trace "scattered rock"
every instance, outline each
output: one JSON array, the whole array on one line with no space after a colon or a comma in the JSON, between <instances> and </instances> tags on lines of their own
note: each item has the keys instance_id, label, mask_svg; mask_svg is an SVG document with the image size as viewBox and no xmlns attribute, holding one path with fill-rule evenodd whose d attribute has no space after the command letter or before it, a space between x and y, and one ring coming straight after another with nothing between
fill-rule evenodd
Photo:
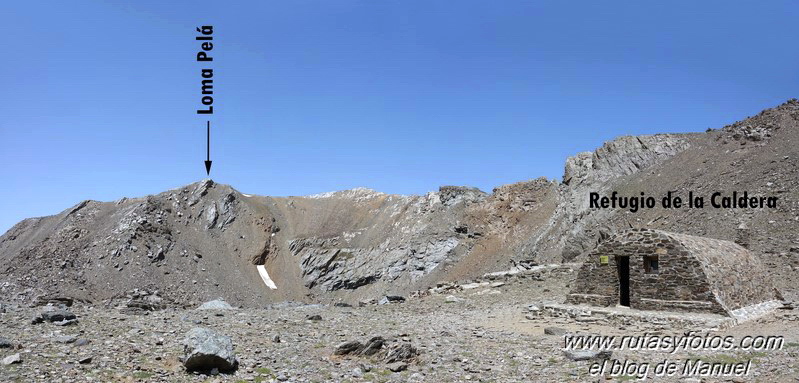
<instances>
[{"instance_id":1,"label":"scattered rock","mask_svg":"<svg viewBox=\"0 0 799 383\"><path fill-rule=\"evenodd\" d=\"M365 345L358 341L349 341L338 344L334 351L334 355L339 355L356 354L362 356L371 356L376 354L381 351L382 348L386 341L383 337L379 336L372 337Z\"/></svg>"},{"instance_id":2,"label":"scattered rock","mask_svg":"<svg viewBox=\"0 0 799 383\"><path fill-rule=\"evenodd\" d=\"M489 284L488 282L476 282L472 283L469 283L461 285L460 288L464 290L468 290L486 286L490 285Z\"/></svg>"},{"instance_id":3,"label":"scattered rock","mask_svg":"<svg viewBox=\"0 0 799 383\"><path fill-rule=\"evenodd\" d=\"M569 330L557 327L548 327L544 328L544 334L549 335L563 336L564 335L570 332L569 331Z\"/></svg>"},{"instance_id":4,"label":"scattered rock","mask_svg":"<svg viewBox=\"0 0 799 383\"><path fill-rule=\"evenodd\" d=\"M306 320L315 321L320 321L322 320L322 316L318 314L311 314L313 315L308 315L306 316Z\"/></svg>"},{"instance_id":5,"label":"scattered rock","mask_svg":"<svg viewBox=\"0 0 799 383\"><path fill-rule=\"evenodd\" d=\"M55 323L61 325L71 324L77 321L76 315L62 307L58 307L49 305L42 310L38 316L34 317L31 323L34 324L42 323L46 321Z\"/></svg>"},{"instance_id":6,"label":"scattered rock","mask_svg":"<svg viewBox=\"0 0 799 383\"><path fill-rule=\"evenodd\" d=\"M417 349L409 343L401 343L403 344L396 345L390 348L386 354L385 361L387 363L392 363L400 361L406 361L411 359L418 355Z\"/></svg>"},{"instance_id":7,"label":"scattered rock","mask_svg":"<svg viewBox=\"0 0 799 383\"><path fill-rule=\"evenodd\" d=\"M359 354L365 356L370 356L375 354L380 351L386 341L380 336L377 336L370 339L363 348L359 350Z\"/></svg>"},{"instance_id":8,"label":"scattered rock","mask_svg":"<svg viewBox=\"0 0 799 383\"><path fill-rule=\"evenodd\" d=\"M124 308L119 311L128 314L140 315L145 314L151 311L161 310L165 308L166 306L162 298L156 293L151 293L144 291L134 290L129 294L130 298L125 304Z\"/></svg>"},{"instance_id":9,"label":"scattered rock","mask_svg":"<svg viewBox=\"0 0 799 383\"><path fill-rule=\"evenodd\" d=\"M51 305L58 306L63 306L70 307L74 304L74 299L70 297L63 296L57 295L43 295L35 298L34 301L34 305L39 306Z\"/></svg>"},{"instance_id":10,"label":"scattered rock","mask_svg":"<svg viewBox=\"0 0 799 383\"><path fill-rule=\"evenodd\" d=\"M40 315L43 320L52 322L76 319L76 315L65 309L52 306L46 306Z\"/></svg>"},{"instance_id":11,"label":"scattered rock","mask_svg":"<svg viewBox=\"0 0 799 383\"><path fill-rule=\"evenodd\" d=\"M405 298L401 296L393 295L387 295L383 297L378 301L378 305L383 305L391 303L400 303L405 302Z\"/></svg>"},{"instance_id":12,"label":"scattered rock","mask_svg":"<svg viewBox=\"0 0 799 383\"><path fill-rule=\"evenodd\" d=\"M387 369L393 372L400 372L405 370L408 368L408 364L404 362L394 362L386 365Z\"/></svg>"},{"instance_id":13,"label":"scattered rock","mask_svg":"<svg viewBox=\"0 0 799 383\"><path fill-rule=\"evenodd\" d=\"M5 365L18 364L22 362L22 359L20 353L16 353L6 357L0 361L1 364Z\"/></svg>"},{"instance_id":14,"label":"scattered rock","mask_svg":"<svg viewBox=\"0 0 799 383\"><path fill-rule=\"evenodd\" d=\"M573 361L598 360L605 360L610 359L612 355L612 351L606 350L599 351L583 350L571 351L573 350L565 350L564 353L567 358Z\"/></svg>"},{"instance_id":15,"label":"scattered rock","mask_svg":"<svg viewBox=\"0 0 799 383\"><path fill-rule=\"evenodd\" d=\"M0 349L5 348L13 348L13 343L9 340L5 338L1 337L0 338Z\"/></svg>"},{"instance_id":16,"label":"scattered rock","mask_svg":"<svg viewBox=\"0 0 799 383\"><path fill-rule=\"evenodd\" d=\"M59 326L66 326L70 325L75 324L78 322L77 319L64 319L66 320L52 322L54 325Z\"/></svg>"},{"instance_id":17,"label":"scattered rock","mask_svg":"<svg viewBox=\"0 0 799 383\"><path fill-rule=\"evenodd\" d=\"M234 309L233 307L221 298L210 301L204 303L197 308L200 310L230 310Z\"/></svg>"},{"instance_id":18,"label":"scattered rock","mask_svg":"<svg viewBox=\"0 0 799 383\"><path fill-rule=\"evenodd\" d=\"M220 371L225 372L235 370L238 364L235 355L231 338L227 336L220 335L210 329L197 327L192 329L188 332L184 341L184 355L183 363L187 371L209 371L216 368Z\"/></svg>"},{"instance_id":19,"label":"scattered rock","mask_svg":"<svg viewBox=\"0 0 799 383\"><path fill-rule=\"evenodd\" d=\"M67 335L63 335L65 336L58 336L53 339L55 342L67 344L76 342L76 337Z\"/></svg>"},{"instance_id":20,"label":"scattered rock","mask_svg":"<svg viewBox=\"0 0 799 383\"><path fill-rule=\"evenodd\" d=\"M445 299L445 303L456 303L464 301L465 299L457 297L453 295L448 295Z\"/></svg>"},{"instance_id":21,"label":"scattered rock","mask_svg":"<svg viewBox=\"0 0 799 383\"><path fill-rule=\"evenodd\" d=\"M346 355L360 350L364 346L358 341L347 341L340 344L336 346L334 351L334 355Z\"/></svg>"}]
</instances>

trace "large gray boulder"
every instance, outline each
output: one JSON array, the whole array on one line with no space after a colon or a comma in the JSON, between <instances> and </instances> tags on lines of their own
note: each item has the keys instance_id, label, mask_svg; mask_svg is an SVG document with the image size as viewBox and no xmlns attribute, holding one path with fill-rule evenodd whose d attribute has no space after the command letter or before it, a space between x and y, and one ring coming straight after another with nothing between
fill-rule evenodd
<instances>
[{"instance_id":1,"label":"large gray boulder","mask_svg":"<svg viewBox=\"0 0 799 383\"><path fill-rule=\"evenodd\" d=\"M230 310L234 309L233 307L221 298L210 301L204 303L197 308L200 310Z\"/></svg>"},{"instance_id":2,"label":"large gray boulder","mask_svg":"<svg viewBox=\"0 0 799 383\"><path fill-rule=\"evenodd\" d=\"M75 314L63 308L52 306L46 306L42 311L40 315L46 321L54 322L66 320L71 320L76 319Z\"/></svg>"},{"instance_id":3,"label":"large gray boulder","mask_svg":"<svg viewBox=\"0 0 799 383\"><path fill-rule=\"evenodd\" d=\"M230 337L218 334L209 329L196 327L192 329L188 332L184 341L184 356L183 363L187 371L210 371L214 369L223 372L227 372L235 370L238 364L234 353L232 341Z\"/></svg>"}]
</instances>

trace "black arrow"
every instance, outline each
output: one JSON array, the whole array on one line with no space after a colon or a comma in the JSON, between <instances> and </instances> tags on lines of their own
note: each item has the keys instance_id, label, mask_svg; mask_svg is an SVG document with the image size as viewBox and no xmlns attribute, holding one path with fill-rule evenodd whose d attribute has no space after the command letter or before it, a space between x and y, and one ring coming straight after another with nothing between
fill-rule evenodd
<instances>
[{"instance_id":1,"label":"black arrow","mask_svg":"<svg viewBox=\"0 0 799 383\"><path fill-rule=\"evenodd\" d=\"M204 161L206 170L207 171L207 175L210 175L211 165L212 167L212 162L210 159L210 121L207 121L207 159Z\"/></svg>"}]
</instances>

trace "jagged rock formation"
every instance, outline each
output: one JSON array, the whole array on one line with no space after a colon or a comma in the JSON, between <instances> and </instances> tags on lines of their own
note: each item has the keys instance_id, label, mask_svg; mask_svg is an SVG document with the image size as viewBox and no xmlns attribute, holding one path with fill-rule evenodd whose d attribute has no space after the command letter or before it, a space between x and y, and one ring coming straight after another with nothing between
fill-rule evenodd
<instances>
[{"instance_id":1,"label":"jagged rock formation","mask_svg":"<svg viewBox=\"0 0 799 383\"><path fill-rule=\"evenodd\" d=\"M788 284L799 265L799 239L794 228L799 224L798 169L799 102L793 100L743 121L704 133L619 137L591 153L580 153L566 161L562 183L541 178L498 187L489 194L470 187L446 186L422 196L390 195L363 188L301 197L268 197L243 194L230 187L207 180L152 196L108 202L85 201L55 216L25 219L0 237L0 294L21 301L55 294L85 300L100 300L119 297L136 288L156 292L167 302L193 306L218 296L238 306L288 300L356 300L423 289L443 280L470 279L488 272L574 259L617 231L644 227L743 242L776 274L778 287ZM621 209L591 209L588 193L635 195L642 192L659 199L669 191L686 197L689 191L707 195L736 190L781 198L777 209L645 209L634 213ZM267 289L255 265L263 265L278 289Z\"/></svg>"},{"instance_id":2,"label":"jagged rock formation","mask_svg":"<svg viewBox=\"0 0 799 383\"><path fill-rule=\"evenodd\" d=\"M662 163L668 159L690 147L690 135L659 134L650 136L622 137L606 143L594 152L583 152L566 160L563 182L559 191L558 208L550 220L547 230L541 233L541 237L535 238L528 251L534 254L547 254L543 257L549 261L555 261L559 259L572 260L580 254L591 249L597 240L615 230L606 227L601 223L617 212L609 210L589 209L588 193L592 192L605 193L613 189L617 180Z\"/></svg>"}]
</instances>

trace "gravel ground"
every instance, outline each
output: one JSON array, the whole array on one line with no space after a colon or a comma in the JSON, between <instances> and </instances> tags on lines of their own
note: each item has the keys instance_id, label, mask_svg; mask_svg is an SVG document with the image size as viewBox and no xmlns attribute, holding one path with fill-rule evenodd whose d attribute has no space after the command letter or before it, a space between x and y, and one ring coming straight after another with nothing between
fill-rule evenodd
<instances>
[{"instance_id":1,"label":"gravel ground","mask_svg":"<svg viewBox=\"0 0 799 383\"><path fill-rule=\"evenodd\" d=\"M13 347L0 349L0 359L19 353L22 362L0 366L0 382L275 382L527 382L618 381L635 380L630 376L613 376L608 370L603 376L591 376L588 371L593 361L573 361L564 354L564 335L545 335L544 328L590 334L619 335L641 335L655 330L647 325L632 323L622 329L600 321L578 322L563 318L525 318L527 306L535 302L561 300L572 278L564 277L542 279L515 277L502 283L470 289L461 289L409 299L403 303L349 307L282 303L261 309L201 310L168 309L141 315L125 314L114 308L76 305L69 309L78 316L79 323L60 327L52 323L31 324L31 318L41 311L41 307L6 307L6 312L0 315L0 336L10 341ZM615 351L610 360L649 362L648 380L652 380L654 365L665 359L681 362L688 359L732 363L753 360L748 375L721 379L689 377L658 378L657 381L675 381L794 382L799 374L799 321L795 310L781 310L775 314L715 334L739 337L747 335L785 335L782 350L764 351L681 351L671 354L667 352ZM181 361L184 335L193 327L207 327L232 338L239 363L238 369L230 374L208 375L186 372ZM366 342L377 335L386 339L385 350L406 343L418 350L418 356L393 364L386 363L384 353L367 356L334 355L336 346L346 341ZM659 334L681 334L694 329L659 329ZM307 319L315 315L321 316L321 320Z\"/></svg>"}]
</instances>

